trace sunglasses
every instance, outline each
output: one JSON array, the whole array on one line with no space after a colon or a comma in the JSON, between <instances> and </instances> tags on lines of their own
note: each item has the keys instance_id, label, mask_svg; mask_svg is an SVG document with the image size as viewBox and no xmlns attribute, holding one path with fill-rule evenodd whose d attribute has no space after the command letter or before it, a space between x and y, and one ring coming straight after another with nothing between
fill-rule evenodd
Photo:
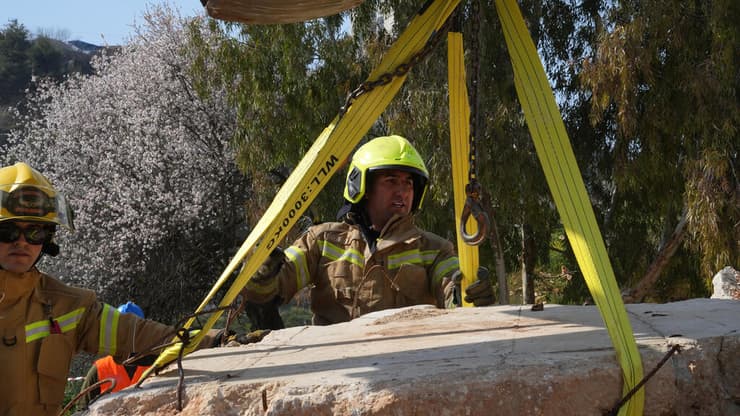
<instances>
[{"instance_id":1,"label":"sunglasses","mask_svg":"<svg viewBox=\"0 0 740 416\"><path fill-rule=\"evenodd\" d=\"M27 243L34 245L39 245L48 241L54 233L54 230L48 226L40 225L32 225L22 228L11 222L6 222L4 223L0 223L0 242L7 243L11 243L17 241L22 233Z\"/></svg>"}]
</instances>

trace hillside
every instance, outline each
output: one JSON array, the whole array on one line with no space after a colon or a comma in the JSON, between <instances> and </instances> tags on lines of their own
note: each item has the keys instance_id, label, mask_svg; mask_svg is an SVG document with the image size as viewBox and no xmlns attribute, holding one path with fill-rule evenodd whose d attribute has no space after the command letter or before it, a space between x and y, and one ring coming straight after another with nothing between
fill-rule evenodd
<instances>
[{"instance_id":1,"label":"hillside","mask_svg":"<svg viewBox=\"0 0 740 416\"><path fill-rule=\"evenodd\" d=\"M12 21L0 31L0 143L4 143L7 135L14 125L12 108L23 104L25 91L31 87L33 82L43 78L50 78L60 81L74 73L91 74L91 58L106 48L80 41L74 40L67 42L45 37L32 37L22 24Z\"/></svg>"}]
</instances>

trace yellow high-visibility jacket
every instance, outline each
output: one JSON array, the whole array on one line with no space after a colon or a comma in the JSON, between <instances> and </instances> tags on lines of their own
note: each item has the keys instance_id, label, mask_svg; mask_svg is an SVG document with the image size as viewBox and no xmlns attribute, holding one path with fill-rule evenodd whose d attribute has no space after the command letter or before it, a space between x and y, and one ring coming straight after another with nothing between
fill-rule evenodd
<instances>
[{"instance_id":1,"label":"yellow high-visibility jacket","mask_svg":"<svg viewBox=\"0 0 740 416\"><path fill-rule=\"evenodd\" d=\"M133 352L142 352L171 340L174 333L174 328L154 321L141 319L132 314L122 314L114 307L98 301L93 291L69 286L34 269L22 274L0 270L0 334L2 338L0 345L0 416L56 415L61 409L68 372L72 358L77 352L84 351L95 354L110 354L120 363Z\"/></svg>"},{"instance_id":2,"label":"yellow high-visibility jacket","mask_svg":"<svg viewBox=\"0 0 740 416\"><path fill-rule=\"evenodd\" d=\"M444 284L459 267L459 261L451 242L430 232L424 231L415 226L412 215L395 215L386 225L378 237L375 250L371 250L358 225L345 222L335 222L320 224L312 227L292 245L285 250L287 260L278 274L277 293L260 293L247 286L245 290L248 300L264 304L277 294L287 303L301 289L309 287L314 324L323 325L347 321L370 312L413 305L428 304L443 308L447 302Z\"/></svg>"}]
</instances>

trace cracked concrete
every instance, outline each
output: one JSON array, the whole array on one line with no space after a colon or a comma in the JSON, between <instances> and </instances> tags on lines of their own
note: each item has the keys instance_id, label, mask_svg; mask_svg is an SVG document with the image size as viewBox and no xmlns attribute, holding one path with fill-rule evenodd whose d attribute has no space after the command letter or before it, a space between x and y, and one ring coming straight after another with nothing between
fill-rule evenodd
<instances>
[{"instance_id":1,"label":"cracked concrete","mask_svg":"<svg viewBox=\"0 0 740 416\"><path fill-rule=\"evenodd\" d=\"M177 413L177 372L171 369L145 382L141 390L128 389L100 400L91 408L91 415L427 415L476 415L493 414L516 415L600 415L614 406L622 396L621 372L611 343L596 306L545 305L544 311L534 312L527 305L441 310L424 306L391 310L364 316L351 322L323 327L296 327L272 332L261 343L198 351L184 359L185 375L184 409ZM672 356L645 385L645 415L740 415L740 301L696 299L668 304L627 304L628 314L646 375L653 369L673 345L680 345L681 353Z\"/></svg>"}]
</instances>

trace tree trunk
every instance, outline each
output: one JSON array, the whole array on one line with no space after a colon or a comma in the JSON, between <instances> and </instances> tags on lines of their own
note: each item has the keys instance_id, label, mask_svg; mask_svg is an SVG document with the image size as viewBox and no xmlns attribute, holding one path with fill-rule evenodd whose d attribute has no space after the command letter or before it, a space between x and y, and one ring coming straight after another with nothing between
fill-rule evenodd
<instances>
[{"instance_id":1,"label":"tree trunk","mask_svg":"<svg viewBox=\"0 0 740 416\"><path fill-rule=\"evenodd\" d=\"M508 284L506 276L506 271L502 244L499 235L497 225L495 218L491 195L484 189L482 193L482 205L490 221L490 229L488 235L492 251L494 255L495 269L498 285L498 303L502 305L508 305L510 301L509 298Z\"/></svg>"},{"instance_id":2,"label":"tree trunk","mask_svg":"<svg viewBox=\"0 0 740 416\"><path fill-rule=\"evenodd\" d=\"M509 305L509 300L508 285L506 277L506 272L502 247L497 228L497 224L493 216L489 211L490 225L490 230L489 237L492 250L494 254L495 264L495 269L498 282L498 303L502 305Z\"/></svg>"},{"instance_id":3,"label":"tree trunk","mask_svg":"<svg viewBox=\"0 0 740 416\"><path fill-rule=\"evenodd\" d=\"M661 247L656 257L652 263L648 268L645 274L635 286L623 293L623 301L626 303L638 303L642 301L652 289L665 268L683 240L685 233L685 227L687 220L687 211L685 208L680 219L668 241Z\"/></svg>"},{"instance_id":4,"label":"tree trunk","mask_svg":"<svg viewBox=\"0 0 740 416\"><path fill-rule=\"evenodd\" d=\"M536 257L535 243L532 237L528 226L523 224L521 228L522 260L522 288L523 304L535 304L534 285L534 269Z\"/></svg>"}]
</instances>

